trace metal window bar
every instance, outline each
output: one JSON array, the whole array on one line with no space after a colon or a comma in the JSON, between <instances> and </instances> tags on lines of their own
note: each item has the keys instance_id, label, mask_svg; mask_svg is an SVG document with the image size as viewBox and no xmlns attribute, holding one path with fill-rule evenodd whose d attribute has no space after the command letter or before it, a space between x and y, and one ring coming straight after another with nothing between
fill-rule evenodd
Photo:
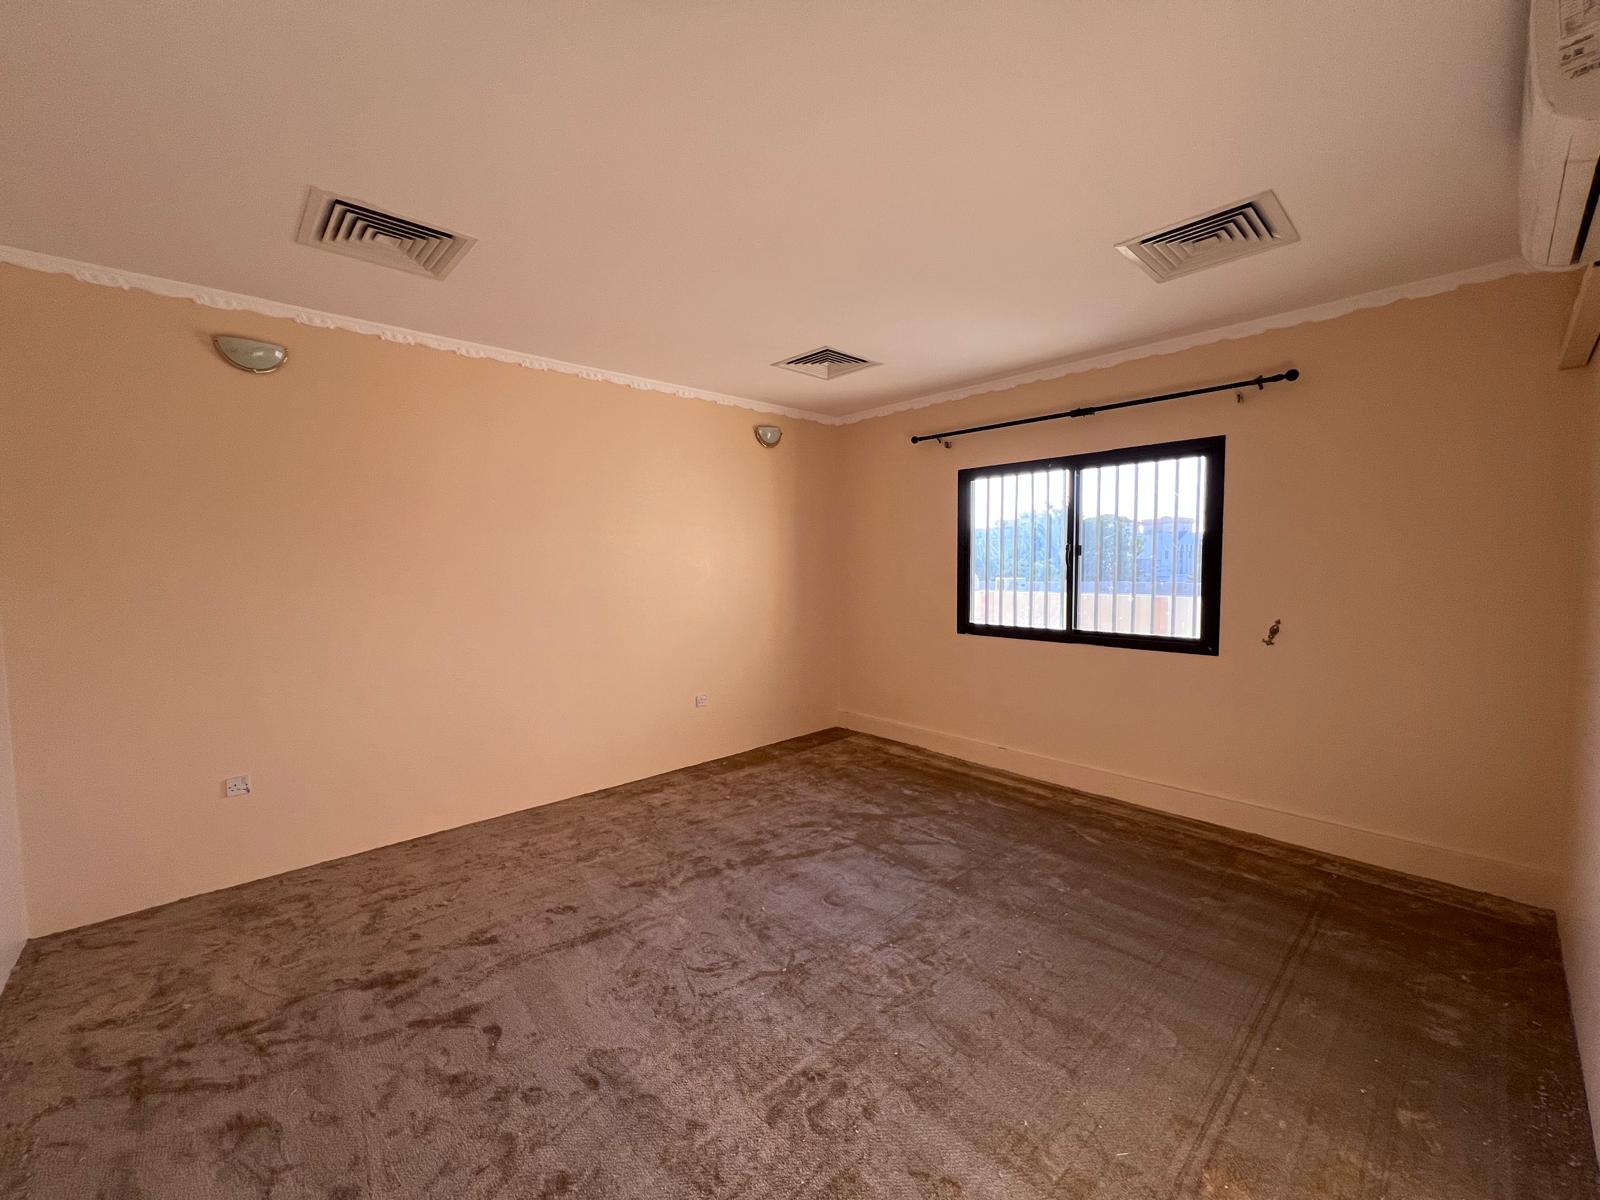
<instances>
[{"instance_id":1,"label":"metal window bar","mask_svg":"<svg viewBox=\"0 0 1600 1200\"><path fill-rule=\"evenodd\" d=\"M1035 475L1030 471L1027 476L1028 482L1028 498L1029 510L1027 520L1027 601L1026 624L1030 628L1034 626L1033 584L1034 566L1033 541L1034 541Z\"/></svg>"},{"instance_id":2,"label":"metal window bar","mask_svg":"<svg viewBox=\"0 0 1600 1200\"><path fill-rule=\"evenodd\" d=\"M1139 497L1138 493L1139 463L1129 464L1131 501L1127 542L1127 574L1130 598L1129 613L1129 633L1140 634L1138 619L1138 565L1137 556Z\"/></svg>"},{"instance_id":3,"label":"metal window bar","mask_svg":"<svg viewBox=\"0 0 1600 1200\"><path fill-rule=\"evenodd\" d=\"M1063 630L1070 628L1074 610L1073 591L1074 586L1073 573L1075 561L1076 534L1072 522L1076 509L1076 497L1073 491L1073 475L1064 469L1060 475L1062 510L1061 535L1062 607L1061 618Z\"/></svg>"},{"instance_id":4,"label":"metal window bar","mask_svg":"<svg viewBox=\"0 0 1600 1200\"><path fill-rule=\"evenodd\" d=\"M1051 615L1051 598L1053 591L1055 572L1053 551L1054 541L1054 515L1053 510L1054 488L1054 471L1047 471L1044 476L1045 490L1042 559L1044 573L1043 600L1040 619L1044 628L1053 628L1055 623Z\"/></svg>"},{"instance_id":5,"label":"metal window bar","mask_svg":"<svg viewBox=\"0 0 1600 1200\"><path fill-rule=\"evenodd\" d=\"M1131 475L1130 489L1132 497L1128 533L1128 553L1127 574L1129 589L1129 633L1136 634L1140 632L1138 621L1138 572L1137 549L1139 501L1138 494L1138 463L1132 463L1128 468Z\"/></svg>"},{"instance_id":6,"label":"metal window bar","mask_svg":"<svg viewBox=\"0 0 1600 1200\"><path fill-rule=\"evenodd\" d=\"M1076 573L1077 547L1081 544L1076 530L1072 522L1076 519L1079 498L1076 489L1076 479L1073 473L1063 469L1062 474L1062 615L1062 630L1069 630L1073 627L1077 606L1076 596L1077 586Z\"/></svg>"},{"instance_id":7,"label":"metal window bar","mask_svg":"<svg viewBox=\"0 0 1600 1200\"><path fill-rule=\"evenodd\" d=\"M1060 611L1055 622L1048 621L1049 614L1050 596L1053 592L1047 594L1046 603L1047 624L1052 628L1066 629L1065 616L1067 609L1067 595L1065 581L1066 506L1063 494L1060 507L1062 523L1061 546L1058 553L1056 530L1056 520L1053 510L1049 517L1047 552L1053 584L1060 577ZM1062 488L1064 472L1057 468L1050 473L1050 499L1054 500Z\"/></svg>"},{"instance_id":8,"label":"metal window bar","mask_svg":"<svg viewBox=\"0 0 1600 1200\"><path fill-rule=\"evenodd\" d=\"M1054 501L1056 469L1049 469L1045 476L1045 517L1046 523L1044 544L1045 582L1043 617L1044 628L1055 629L1056 625L1051 616L1051 599L1053 595L1056 570L1056 560L1054 552L1055 534Z\"/></svg>"},{"instance_id":9,"label":"metal window bar","mask_svg":"<svg viewBox=\"0 0 1600 1200\"><path fill-rule=\"evenodd\" d=\"M1145 462L1134 463L1134 510L1131 543L1133 583L1131 601L1131 623L1133 632L1148 634L1153 632L1153 612L1147 609L1145 622L1140 623L1138 601L1141 589L1140 566L1141 505L1143 496L1142 483Z\"/></svg>"},{"instance_id":10,"label":"metal window bar","mask_svg":"<svg viewBox=\"0 0 1600 1200\"><path fill-rule=\"evenodd\" d=\"M1023 481L1029 478L1031 491L1031 477L1019 473L1017 477L1018 501L1018 513L1015 533L1017 540L1016 585L1018 590L1019 612L1017 623L1019 627L1026 628L1030 623L1027 594L1025 590L1027 581L1025 560L1026 554L1025 537L1026 517L1023 511Z\"/></svg>"},{"instance_id":11,"label":"metal window bar","mask_svg":"<svg viewBox=\"0 0 1600 1200\"><path fill-rule=\"evenodd\" d=\"M989 623L996 627L1000 622L1000 597L994 583L1000 576L1000 566L1005 555L1000 536L1005 528L1002 523L1005 512L1005 495L998 475L989 475L989 515L990 531L985 535L995 544L994 551L989 556L989 578L984 579L984 610L989 616Z\"/></svg>"},{"instance_id":12,"label":"metal window bar","mask_svg":"<svg viewBox=\"0 0 1600 1200\"><path fill-rule=\"evenodd\" d=\"M1079 509L1079 497L1076 474L1070 471L1063 471L1063 593L1064 599L1063 612L1064 628L1071 628L1075 620L1078 605L1076 572L1081 550L1081 539L1074 523Z\"/></svg>"},{"instance_id":13,"label":"metal window bar","mask_svg":"<svg viewBox=\"0 0 1600 1200\"><path fill-rule=\"evenodd\" d=\"M1097 504L1095 518L1095 531L1097 544L1095 590L1095 622L1097 631L1106 629L1104 606L1104 591L1102 584L1106 582L1111 565L1106 555L1106 532L1104 514L1106 504L1107 482L1105 469L1096 467Z\"/></svg>"},{"instance_id":14,"label":"metal window bar","mask_svg":"<svg viewBox=\"0 0 1600 1200\"><path fill-rule=\"evenodd\" d=\"M1050 530L1049 499L1049 481L1047 473L1041 472L1036 475L1036 487L1042 494L1042 515L1045 525L1042 531L1039 526L1041 512L1036 509L1034 520L1034 531L1031 543L1036 569L1042 571L1039 599L1036 603L1036 625L1042 629L1049 626L1048 607L1050 572L1048 545ZM1041 532L1045 541L1041 558L1040 543Z\"/></svg>"},{"instance_id":15,"label":"metal window bar","mask_svg":"<svg viewBox=\"0 0 1600 1200\"><path fill-rule=\"evenodd\" d=\"M1123 473L1122 468L1120 464L1113 468L1116 478L1115 495L1112 528L1113 551L1112 600L1111 626L1113 632L1121 632L1119 614L1122 557L1121 550L1121 517L1122 483Z\"/></svg>"},{"instance_id":16,"label":"metal window bar","mask_svg":"<svg viewBox=\"0 0 1600 1200\"><path fill-rule=\"evenodd\" d=\"M985 624L994 624L996 619L993 592L993 577L996 567L994 542L995 512L993 479L983 479L981 484L984 494L985 518L983 535L984 546L983 609Z\"/></svg>"},{"instance_id":17,"label":"metal window bar","mask_svg":"<svg viewBox=\"0 0 1600 1200\"><path fill-rule=\"evenodd\" d=\"M1171 489L1172 509L1169 532L1168 566L1169 580L1169 607L1168 636L1176 636L1178 559L1178 477L1179 467L1178 460L1172 459Z\"/></svg>"},{"instance_id":18,"label":"metal window bar","mask_svg":"<svg viewBox=\"0 0 1600 1200\"><path fill-rule=\"evenodd\" d=\"M1009 514L1010 551L1009 559L1002 562L1007 572L1005 579L1005 595L1010 599L1010 616L1004 623L1012 627L1016 626L1016 532L1017 492L1015 475L1003 476L1003 493L1009 493Z\"/></svg>"},{"instance_id":19,"label":"metal window bar","mask_svg":"<svg viewBox=\"0 0 1600 1200\"><path fill-rule=\"evenodd\" d=\"M1028 624L1024 589L1025 585L1024 562L1025 549L1024 542L1024 491L1023 486L1024 474L1018 473L1012 476L1015 495L1015 508L1012 532L1013 540L1012 584L1013 604L1013 624L1020 628L1026 628Z\"/></svg>"},{"instance_id":20,"label":"metal window bar","mask_svg":"<svg viewBox=\"0 0 1600 1200\"><path fill-rule=\"evenodd\" d=\"M1109 567L1106 556L1104 512L1106 485L1104 469L1095 468L1096 502L1094 530L1096 547L1094 590L1094 628L1097 632L1105 629L1103 591L1102 585Z\"/></svg>"},{"instance_id":21,"label":"metal window bar","mask_svg":"<svg viewBox=\"0 0 1600 1200\"><path fill-rule=\"evenodd\" d=\"M1027 623L1022 591L1023 575L1023 547L1022 543L1023 523L1023 475L1019 473L1013 476L1016 499L1016 509L1013 527L1013 554L1012 579L1014 624L1020 627L1025 627Z\"/></svg>"},{"instance_id":22,"label":"metal window bar","mask_svg":"<svg viewBox=\"0 0 1600 1200\"><path fill-rule=\"evenodd\" d=\"M989 494L988 503L988 525L986 529L986 539L990 544L985 587L987 623L999 625L1001 612L997 583L1003 564L1003 547L1000 540L1003 527L1003 495L1000 480L998 476L988 478L986 485Z\"/></svg>"},{"instance_id":23,"label":"metal window bar","mask_svg":"<svg viewBox=\"0 0 1600 1200\"><path fill-rule=\"evenodd\" d=\"M1036 571L1042 572L1038 579L1039 596L1033 603L1035 627L1044 628L1048 626L1049 564L1048 549L1049 523L1049 499L1048 476L1043 471L1035 474L1035 490L1042 494L1042 516L1046 523L1044 530L1040 530L1041 510L1036 507L1033 523L1033 531L1030 541L1030 550ZM1042 559L1039 550L1041 531L1047 542Z\"/></svg>"},{"instance_id":24,"label":"metal window bar","mask_svg":"<svg viewBox=\"0 0 1600 1200\"><path fill-rule=\"evenodd\" d=\"M1035 514L1037 501L1035 485L1036 478L1033 472L1027 474L1029 510L1026 525L1027 542L1025 552L1027 563L1027 590L1026 623L1029 628L1034 627L1034 557L1033 548L1036 518Z\"/></svg>"},{"instance_id":25,"label":"metal window bar","mask_svg":"<svg viewBox=\"0 0 1600 1200\"><path fill-rule=\"evenodd\" d=\"M1200 635L1200 612L1202 601L1202 557L1199 552L1205 535L1206 472L1202 461L1196 459L1195 511L1196 515L1194 546L1195 558L1193 577L1193 601L1191 605L1191 627L1188 636L1197 639Z\"/></svg>"},{"instance_id":26,"label":"metal window bar","mask_svg":"<svg viewBox=\"0 0 1600 1200\"><path fill-rule=\"evenodd\" d=\"M1149 559L1147 615L1148 633L1155 636L1158 632L1157 623L1157 600L1160 553L1160 531L1159 460L1153 460L1149 463L1151 477L1149 495L1149 505L1148 530L1144 536Z\"/></svg>"},{"instance_id":27,"label":"metal window bar","mask_svg":"<svg viewBox=\"0 0 1600 1200\"><path fill-rule=\"evenodd\" d=\"M1004 625L1004 605L1003 582L1005 567L1005 492L1003 476L995 476L994 481L993 496L995 503L994 523L995 527L994 606L994 624Z\"/></svg>"},{"instance_id":28,"label":"metal window bar","mask_svg":"<svg viewBox=\"0 0 1600 1200\"><path fill-rule=\"evenodd\" d=\"M992 489L994 533L994 554L993 576L994 608L993 623L1000 626L1004 620L1004 601L1002 587L1005 560L1004 525L1005 502L1003 476L995 476Z\"/></svg>"},{"instance_id":29,"label":"metal window bar","mask_svg":"<svg viewBox=\"0 0 1600 1200\"><path fill-rule=\"evenodd\" d=\"M979 585L966 600L966 620L971 621L989 621L989 525L989 487L986 480L974 478L970 489L971 493L966 500L973 508L973 519L971 523L971 537L978 538L981 529L985 547L981 558L968 552L971 563L977 569L976 580ZM977 499L982 495L982 522L978 521L979 508Z\"/></svg>"},{"instance_id":30,"label":"metal window bar","mask_svg":"<svg viewBox=\"0 0 1600 1200\"><path fill-rule=\"evenodd\" d=\"M1071 541L1073 549L1069 552L1065 567L1068 578L1068 590L1075 600L1071 618L1071 627L1077 628L1082 618L1081 601L1082 577L1086 560L1084 533L1080 525L1085 507L1083 501L1085 492L1082 481L1082 472L1074 471L1070 476L1072 490L1071 527Z\"/></svg>"}]
</instances>

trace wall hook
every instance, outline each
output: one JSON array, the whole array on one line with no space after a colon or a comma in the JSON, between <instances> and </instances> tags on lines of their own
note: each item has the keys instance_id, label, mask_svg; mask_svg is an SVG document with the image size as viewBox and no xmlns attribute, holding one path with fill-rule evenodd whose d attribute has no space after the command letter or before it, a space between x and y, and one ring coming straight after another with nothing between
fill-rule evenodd
<instances>
[{"instance_id":1,"label":"wall hook","mask_svg":"<svg viewBox=\"0 0 1600 1200\"><path fill-rule=\"evenodd\" d=\"M1262 639L1263 644L1269 646L1273 646L1281 630L1282 624L1281 619L1275 619L1268 630L1267 636Z\"/></svg>"}]
</instances>

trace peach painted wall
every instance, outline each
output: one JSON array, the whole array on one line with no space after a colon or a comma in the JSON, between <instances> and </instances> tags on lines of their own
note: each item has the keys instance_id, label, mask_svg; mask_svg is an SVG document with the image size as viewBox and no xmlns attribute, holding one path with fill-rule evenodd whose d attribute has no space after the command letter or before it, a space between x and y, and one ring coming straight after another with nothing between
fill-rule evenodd
<instances>
[{"instance_id":1,"label":"peach painted wall","mask_svg":"<svg viewBox=\"0 0 1600 1200\"><path fill-rule=\"evenodd\" d=\"M151 297L0 265L0 606L6 632L25 862L35 935L666 770L824 727L835 722L835 581L814 569L832 553L836 429L791 419L777 451L756 445L753 412ZM277 376L251 377L220 362L206 340L217 331L284 341L292 359ZM223 800L222 779L251 773L252 797Z\"/></svg>"},{"instance_id":2,"label":"peach painted wall","mask_svg":"<svg viewBox=\"0 0 1600 1200\"><path fill-rule=\"evenodd\" d=\"M1572 759L1573 637L1579 626L1587 449L1580 435L1594 401L1586 372L1557 372L1556 354L1576 280L1529 274L1433 297L846 426L843 446L851 578L842 636L843 723L1059 782L1543 904L1556 902ZM1201 657L957 635L953 625L957 469L1215 434L1228 437L1221 656ZM1295 364L1305 379L1238 402L1229 394L914 447L907 435L1251 375ZM1276 617L1284 632L1272 649L1259 640Z\"/></svg>"},{"instance_id":3,"label":"peach painted wall","mask_svg":"<svg viewBox=\"0 0 1600 1200\"><path fill-rule=\"evenodd\" d=\"M1576 780L1571 638L1580 627L1589 448L1590 377L1551 366L1574 280L1535 275L836 429L790 419L778 452L755 446L748 412L0 268L0 581L32 932L38 934L780 739L836 720L1027 773L1544 904L1558 899L1566 802ZM960 637L953 632L954 480L960 466L1216 433L1229 436L1222 656L1203 658ZM1241 405L1224 396L913 449L908 433L1141 393L1295 363L1307 378ZM278 338L294 355L280 375L253 379L216 361L205 335L225 330ZM221 779L248 771L257 793L244 802L221 799ZM1503 586L1483 582L1485 548L1497 555ZM1257 639L1281 615L1285 635L1270 651Z\"/></svg>"},{"instance_id":4,"label":"peach painted wall","mask_svg":"<svg viewBox=\"0 0 1600 1200\"><path fill-rule=\"evenodd\" d=\"M1573 659L1579 674L1576 800L1567 847L1567 889L1560 912L1562 946L1575 1022L1590 1099L1590 1112L1600 1141L1600 421L1592 420L1587 445L1589 455L1585 490L1575 499L1585 508L1589 520L1584 631ZM1594 391L1591 403L1600 408L1600 368L1586 372Z\"/></svg>"}]
</instances>

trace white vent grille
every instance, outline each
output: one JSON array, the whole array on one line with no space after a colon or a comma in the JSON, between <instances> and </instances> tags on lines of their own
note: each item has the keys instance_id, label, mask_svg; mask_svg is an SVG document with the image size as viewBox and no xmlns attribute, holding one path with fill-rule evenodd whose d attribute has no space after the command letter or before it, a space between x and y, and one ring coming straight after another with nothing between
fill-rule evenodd
<instances>
[{"instance_id":1,"label":"white vent grille","mask_svg":"<svg viewBox=\"0 0 1600 1200\"><path fill-rule=\"evenodd\" d=\"M472 246L476 239L395 215L347 197L311 187L296 238L299 243L442 280Z\"/></svg>"},{"instance_id":2,"label":"white vent grille","mask_svg":"<svg viewBox=\"0 0 1600 1200\"><path fill-rule=\"evenodd\" d=\"M772 365L824 380L832 379L880 364L864 358L844 352L830 346L823 346L809 352L778 361Z\"/></svg>"},{"instance_id":3,"label":"white vent grille","mask_svg":"<svg viewBox=\"0 0 1600 1200\"><path fill-rule=\"evenodd\" d=\"M1299 240L1299 236L1274 192L1268 191L1253 198L1202 214L1175 226L1153 232L1118 244L1117 249L1145 269L1158 283Z\"/></svg>"}]
</instances>

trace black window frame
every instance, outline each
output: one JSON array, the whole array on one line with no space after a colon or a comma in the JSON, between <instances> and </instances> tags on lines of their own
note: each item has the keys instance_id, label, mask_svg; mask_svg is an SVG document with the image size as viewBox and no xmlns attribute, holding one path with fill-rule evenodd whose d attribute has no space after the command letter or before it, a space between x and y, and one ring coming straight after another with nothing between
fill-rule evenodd
<instances>
[{"instance_id":1,"label":"black window frame","mask_svg":"<svg viewBox=\"0 0 1600 1200\"><path fill-rule=\"evenodd\" d=\"M1216 656L1220 651L1220 636L1225 460L1226 436L1215 436L961 469L957 478L957 633L984 636ZM1077 572L1082 550L1078 537L1078 472L1082 469L1123 463L1198 456L1205 458L1205 533L1201 547L1201 631L1197 639L1074 629L1078 607ZM986 476L1063 468L1068 471L1068 518L1066 525L1066 629L1060 630L1006 627L970 621L971 481Z\"/></svg>"}]
</instances>

